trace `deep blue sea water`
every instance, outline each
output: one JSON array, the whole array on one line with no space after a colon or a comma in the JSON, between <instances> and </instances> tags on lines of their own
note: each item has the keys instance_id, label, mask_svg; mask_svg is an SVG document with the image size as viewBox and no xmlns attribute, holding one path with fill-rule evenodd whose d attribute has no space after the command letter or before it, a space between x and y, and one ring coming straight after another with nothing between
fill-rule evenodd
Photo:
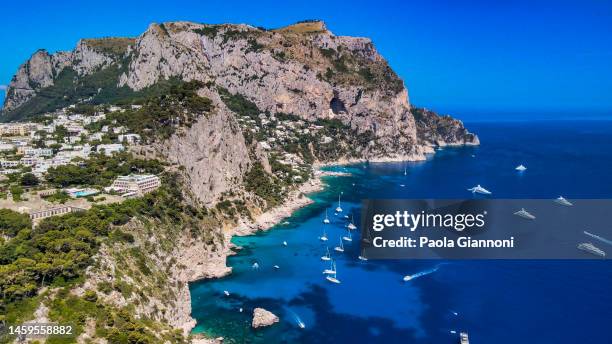
<instances>
[{"instance_id":1,"label":"deep blue sea water","mask_svg":"<svg viewBox=\"0 0 612 344\"><path fill-rule=\"evenodd\" d=\"M329 211L333 223L326 226L331 250L345 232L345 220L332 215L338 193L343 192L343 208L358 220L360 200L364 198L461 198L471 197L465 189L479 183L493 191L496 198L554 198L560 195L570 198L612 198L612 121L544 121L538 122L488 123L468 123L468 127L480 136L481 147L446 148L424 162L409 163L361 164L331 169L353 173L351 177L328 177L328 189L312 196L316 203L298 211L271 231L232 240L244 250L227 260L234 270L230 276L217 280L197 282L191 285L193 316L198 322L195 331L225 337L227 343L457 343L459 331L469 331L470 343L612 343L612 261L360 261L357 237L342 254L331 251L337 262L339 285L331 284L323 278L322 271L328 264L320 260L326 248L318 239L321 234L325 209ZM265 329L253 330L249 327L254 307L263 307L280 316L280 323ZM403 275L433 271L409 282L402 282ZM520 175L513 168L521 163L529 168ZM305 323L304 330L297 326L298 319ZM260 270L252 270L253 262L258 262ZM228 297L223 294L224 289L232 294Z\"/></svg>"}]
</instances>

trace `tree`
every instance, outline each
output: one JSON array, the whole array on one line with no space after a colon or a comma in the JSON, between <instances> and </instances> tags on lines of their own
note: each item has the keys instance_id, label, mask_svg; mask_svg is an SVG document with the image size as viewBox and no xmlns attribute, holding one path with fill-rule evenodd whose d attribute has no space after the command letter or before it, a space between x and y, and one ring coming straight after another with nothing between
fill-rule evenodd
<instances>
[{"instance_id":1,"label":"tree","mask_svg":"<svg viewBox=\"0 0 612 344\"><path fill-rule=\"evenodd\" d=\"M35 186L39 184L39 180L38 179L34 174L30 173L26 173L22 175L21 180L21 185L24 186Z\"/></svg>"},{"instance_id":2,"label":"tree","mask_svg":"<svg viewBox=\"0 0 612 344\"><path fill-rule=\"evenodd\" d=\"M0 230L3 234L11 237L15 236L18 231L25 228L30 228L32 223L28 215L19 213L9 209L0 209Z\"/></svg>"}]
</instances>

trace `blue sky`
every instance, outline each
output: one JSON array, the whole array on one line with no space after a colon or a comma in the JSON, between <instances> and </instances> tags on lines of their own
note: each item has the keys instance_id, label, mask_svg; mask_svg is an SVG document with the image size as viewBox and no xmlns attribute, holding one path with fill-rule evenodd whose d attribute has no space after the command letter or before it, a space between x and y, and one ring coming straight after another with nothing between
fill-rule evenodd
<instances>
[{"instance_id":1,"label":"blue sky","mask_svg":"<svg viewBox=\"0 0 612 344\"><path fill-rule=\"evenodd\" d=\"M0 32L0 84L7 84L17 67L39 47L52 51L72 49L79 38L109 36L135 36L144 31L150 22L181 20L210 23L244 23L272 28L286 25L299 20L317 18L325 20L331 30L338 35L366 36L372 38L378 49L407 84L412 103L445 112L485 111L500 110L514 112L534 110L598 112L612 109L612 1L352 1L338 2L311 0L307 1L253 1L231 0L216 2L190 1L122 1L108 0L101 2L29 2L27 7L14 1L4 3L0 19L3 28Z\"/></svg>"}]
</instances>

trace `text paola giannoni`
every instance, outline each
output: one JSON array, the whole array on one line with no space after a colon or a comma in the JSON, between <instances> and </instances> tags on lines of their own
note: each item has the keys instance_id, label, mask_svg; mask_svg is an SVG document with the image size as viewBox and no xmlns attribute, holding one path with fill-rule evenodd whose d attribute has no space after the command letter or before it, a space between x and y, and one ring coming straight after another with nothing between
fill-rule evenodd
<instances>
[{"instance_id":1,"label":"text paola giannoni","mask_svg":"<svg viewBox=\"0 0 612 344\"><path fill-rule=\"evenodd\" d=\"M398 211L393 214L375 214L372 218L372 230L379 232L387 228L405 228L413 232L420 228L451 228L457 231L462 231L466 229L477 228L484 228L486 211L476 214L430 214L423 211L419 213L410 213L407 211Z\"/></svg>"},{"instance_id":2,"label":"text paola giannoni","mask_svg":"<svg viewBox=\"0 0 612 344\"><path fill-rule=\"evenodd\" d=\"M372 230L376 232L380 232L387 229L407 229L411 232L426 229L452 229L458 232L462 232L465 230L482 230L485 225L485 219L487 212L472 214L448 214L426 213L422 211L419 213L410 213L407 211L397 211L393 214L376 214L372 216ZM376 248L421 248L425 247L432 248L515 248L514 237L502 239L474 239L469 236L462 236L455 238L449 238L445 236L437 238L430 238L426 236L421 236L414 238L404 236L392 239L386 239L377 235L372 241L372 246Z\"/></svg>"}]
</instances>

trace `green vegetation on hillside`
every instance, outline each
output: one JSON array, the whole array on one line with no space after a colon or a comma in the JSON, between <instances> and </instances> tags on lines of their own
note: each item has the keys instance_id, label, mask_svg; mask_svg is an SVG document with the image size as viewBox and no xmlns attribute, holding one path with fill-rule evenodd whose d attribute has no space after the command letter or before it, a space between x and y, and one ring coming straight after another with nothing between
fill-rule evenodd
<instances>
[{"instance_id":1,"label":"green vegetation on hillside","mask_svg":"<svg viewBox=\"0 0 612 344\"><path fill-rule=\"evenodd\" d=\"M110 185L116 177L133 173L140 174L158 174L162 172L164 167L160 161L149 159L147 160L134 158L131 153L125 152L116 153L111 157L101 154L92 154L88 160L82 161L81 165L72 165L72 164L49 168L46 176L46 180L53 185L57 187L82 186L104 187Z\"/></svg>"},{"instance_id":2,"label":"green vegetation on hillside","mask_svg":"<svg viewBox=\"0 0 612 344\"><path fill-rule=\"evenodd\" d=\"M270 208L280 204L285 196L281 185L276 178L265 171L261 163L257 162L252 167L245 176L245 184L247 191L251 191L263 199L267 202L267 207Z\"/></svg>"},{"instance_id":3,"label":"green vegetation on hillside","mask_svg":"<svg viewBox=\"0 0 612 344\"><path fill-rule=\"evenodd\" d=\"M75 104L91 104L95 105L104 104L115 104L119 105L132 104L141 104L155 97L169 93L172 88L183 82L175 78L159 81L153 85L138 91L134 91L127 86L117 87L120 75L127 70L129 59L123 59L90 75L79 77L72 68L64 68L54 80L54 85L39 90L36 96L26 102L18 108L3 114L1 121L7 122L28 119L34 119L45 112L49 112Z\"/></svg>"},{"instance_id":4,"label":"green vegetation on hillside","mask_svg":"<svg viewBox=\"0 0 612 344\"><path fill-rule=\"evenodd\" d=\"M107 55L118 57L124 56L130 46L135 44L135 38L117 37L104 37L106 38L86 39L83 40L86 44L98 52Z\"/></svg>"},{"instance_id":5,"label":"green vegetation on hillside","mask_svg":"<svg viewBox=\"0 0 612 344\"><path fill-rule=\"evenodd\" d=\"M189 127L201 116L209 114L213 109L212 101L208 98L199 96L196 91L205 85L198 81L179 83L171 86L166 94L155 96L150 96L143 102L141 109L131 109L120 112L114 112L107 115L106 120L96 122L97 126L109 125L114 122L118 125L125 126L133 133L139 134L145 142L151 142L157 139L167 139L175 133L177 128L184 126Z\"/></svg>"},{"instance_id":6,"label":"green vegetation on hillside","mask_svg":"<svg viewBox=\"0 0 612 344\"><path fill-rule=\"evenodd\" d=\"M123 240L127 243L133 242L133 237L127 233L118 232L118 228L135 218L156 222L158 227L163 227L167 224L179 228L191 228L194 233L201 230L198 221L206 216L204 212L186 204L180 190L179 179L175 174L163 177L163 184L159 189L140 198L130 199L123 202L109 205L96 205L87 211L47 218L43 220L34 228L26 215L19 214L6 209L0 210L0 234L8 239L0 243L0 312L3 316L0 321L27 318L21 307L16 306L33 299L40 288L44 286L58 287L67 290L83 281L85 269L93 263L92 258L102 243L110 243ZM75 322L81 332L86 314L97 319L96 312L100 312L110 321L113 317L105 313L108 309L97 301L94 293L86 293L83 299L69 295L55 297L50 309L50 319L60 321ZM114 322L103 322L105 326L98 334L108 339L129 336L134 327L128 327L118 333ZM156 343L150 338L136 343ZM133 343L118 338L113 343ZM125 321L135 322L131 317ZM137 330L146 338L146 333Z\"/></svg>"}]
</instances>

